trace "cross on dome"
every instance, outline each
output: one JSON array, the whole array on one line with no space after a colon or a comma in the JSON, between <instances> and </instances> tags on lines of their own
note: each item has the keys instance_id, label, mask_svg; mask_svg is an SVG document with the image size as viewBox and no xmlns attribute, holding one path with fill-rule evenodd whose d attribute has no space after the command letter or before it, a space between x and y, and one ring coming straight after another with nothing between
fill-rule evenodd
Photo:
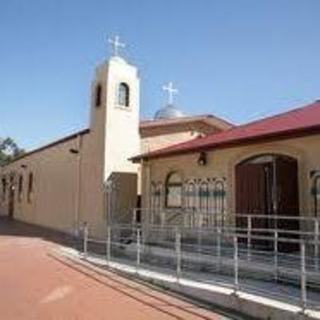
<instances>
[{"instance_id":1,"label":"cross on dome","mask_svg":"<svg viewBox=\"0 0 320 320\"><path fill-rule=\"evenodd\" d=\"M109 44L111 45L112 49L113 56L119 56L119 49L121 48L125 48L125 43L121 43L120 40L120 38L117 34L113 39L111 38L108 39Z\"/></svg>"},{"instance_id":2,"label":"cross on dome","mask_svg":"<svg viewBox=\"0 0 320 320\"><path fill-rule=\"evenodd\" d=\"M177 89L173 87L173 83L171 82L167 83L169 84L163 86L162 88L163 90L168 92L168 104L171 105L173 104L173 100L174 94L177 94L178 93L178 89Z\"/></svg>"}]
</instances>

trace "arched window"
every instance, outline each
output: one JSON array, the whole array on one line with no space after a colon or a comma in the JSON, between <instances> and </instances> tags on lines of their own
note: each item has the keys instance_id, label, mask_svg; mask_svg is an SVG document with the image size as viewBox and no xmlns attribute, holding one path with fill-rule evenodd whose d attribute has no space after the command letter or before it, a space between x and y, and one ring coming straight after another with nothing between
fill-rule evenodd
<instances>
[{"instance_id":1,"label":"arched window","mask_svg":"<svg viewBox=\"0 0 320 320\"><path fill-rule=\"evenodd\" d=\"M129 107L130 97L129 86L125 83L120 83L118 91L118 105L122 106Z\"/></svg>"},{"instance_id":2,"label":"arched window","mask_svg":"<svg viewBox=\"0 0 320 320\"><path fill-rule=\"evenodd\" d=\"M165 197L165 204L167 208L181 208L182 206L182 180L179 174L175 172L171 172L173 173L168 174L166 181L165 190L166 190Z\"/></svg>"},{"instance_id":3,"label":"arched window","mask_svg":"<svg viewBox=\"0 0 320 320\"><path fill-rule=\"evenodd\" d=\"M215 183L214 195L215 201L215 212L218 214L224 214L225 208L225 189L224 182L220 180Z\"/></svg>"},{"instance_id":4,"label":"arched window","mask_svg":"<svg viewBox=\"0 0 320 320\"><path fill-rule=\"evenodd\" d=\"M209 187L207 182L205 181L200 184L199 194L200 202L200 209L202 212L206 212L208 211L209 203Z\"/></svg>"},{"instance_id":5,"label":"arched window","mask_svg":"<svg viewBox=\"0 0 320 320\"><path fill-rule=\"evenodd\" d=\"M225 179L221 178L223 179L218 179L213 181L212 200L213 200L212 205L212 207L214 215L214 220L216 225L224 225L225 216L226 210L226 186Z\"/></svg>"},{"instance_id":6,"label":"arched window","mask_svg":"<svg viewBox=\"0 0 320 320\"><path fill-rule=\"evenodd\" d=\"M191 210L192 211L196 210L197 203L196 205L197 198L196 185L194 181L191 181L187 182L185 194L185 200L186 208Z\"/></svg>"},{"instance_id":7,"label":"arched window","mask_svg":"<svg viewBox=\"0 0 320 320\"><path fill-rule=\"evenodd\" d=\"M102 88L101 84L99 84L96 86L95 95L95 106L98 107L101 105L102 101Z\"/></svg>"}]
</instances>

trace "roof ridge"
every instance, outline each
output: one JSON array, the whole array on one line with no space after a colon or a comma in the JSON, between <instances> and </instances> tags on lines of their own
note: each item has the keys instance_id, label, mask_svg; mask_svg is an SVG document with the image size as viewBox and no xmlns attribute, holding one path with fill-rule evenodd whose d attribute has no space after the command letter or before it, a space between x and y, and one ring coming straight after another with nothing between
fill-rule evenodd
<instances>
[{"instance_id":1,"label":"roof ridge","mask_svg":"<svg viewBox=\"0 0 320 320\"><path fill-rule=\"evenodd\" d=\"M268 116L267 117L254 120L253 121L238 125L236 125L230 128L220 132L212 133L211 133L204 137L204 139L212 137L213 135L217 136L218 135L224 134L228 132L248 127L252 125L258 124L265 121L279 118L288 114L293 114L302 110L304 110L313 106L319 103L320 105L320 100L315 100L315 101L306 105L285 111L284 112ZM188 140L191 141L193 140Z\"/></svg>"},{"instance_id":2,"label":"roof ridge","mask_svg":"<svg viewBox=\"0 0 320 320\"><path fill-rule=\"evenodd\" d=\"M225 131L235 130L233 129L245 127L254 124L268 120L278 118L283 116L287 114L290 114L298 112L302 110L302 109L306 109L311 107L320 102L319 100L315 100L315 101L306 105L297 107L293 109L288 110L280 113L275 114L262 118L257 119L246 123L235 126L234 127L227 130Z\"/></svg>"},{"instance_id":3,"label":"roof ridge","mask_svg":"<svg viewBox=\"0 0 320 320\"><path fill-rule=\"evenodd\" d=\"M199 115L187 116L183 117L168 119L150 119L140 120L140 126L152 124L157 125L162 123L164 124L168 123L169 124L177 122L191 121L194 120L196 121L215 120L226 125L234 127L236 125L228 120L212 114L201 114Z\"/></svg>"}]
</instances>

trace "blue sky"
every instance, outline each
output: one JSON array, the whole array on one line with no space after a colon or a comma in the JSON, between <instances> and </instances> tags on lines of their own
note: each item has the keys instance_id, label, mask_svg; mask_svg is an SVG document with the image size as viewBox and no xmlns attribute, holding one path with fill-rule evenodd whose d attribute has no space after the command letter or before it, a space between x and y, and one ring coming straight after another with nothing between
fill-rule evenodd
<instances>
[{"instance_id":1,"label":"blue sky","mask_svg":"<svg viewBox=\"0 0 320 320\"><path fill-rule=\"evenodd\" d=\"M212 113L237 123L241 123L296 107L320 98L320 26L319 22L320 0L270 0L266 1L248 0L89 0L0 0L0 137L11 136L24 148L31 149L88 126L90 84L95 66L109 55L107 37L118 33L127 44L126 57L139 68L141 77L141 117L151 118L155 111L165 103L165 96L161 89L162 84L171 79L181 91L175 101L188 114Z\"/></svg>"}]
</instances>

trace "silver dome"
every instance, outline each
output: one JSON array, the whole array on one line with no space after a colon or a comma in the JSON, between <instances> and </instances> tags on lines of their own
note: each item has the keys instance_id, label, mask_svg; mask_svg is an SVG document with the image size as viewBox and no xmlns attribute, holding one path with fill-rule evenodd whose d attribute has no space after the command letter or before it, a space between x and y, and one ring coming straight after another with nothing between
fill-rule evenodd
<instances>
[{"instance_id":1,"label":"silver dome","mask_svg":"<svg viewBox=\"0 0 320 320\"><path fill-rule=\"evenodd\" d=\"M172 104L168 104L163 108L159 109L155 114L154 118L155 120L162 119L171 119L185 117L185 114L180 110L173 105Z\"/></svg>"}]
</instances>

